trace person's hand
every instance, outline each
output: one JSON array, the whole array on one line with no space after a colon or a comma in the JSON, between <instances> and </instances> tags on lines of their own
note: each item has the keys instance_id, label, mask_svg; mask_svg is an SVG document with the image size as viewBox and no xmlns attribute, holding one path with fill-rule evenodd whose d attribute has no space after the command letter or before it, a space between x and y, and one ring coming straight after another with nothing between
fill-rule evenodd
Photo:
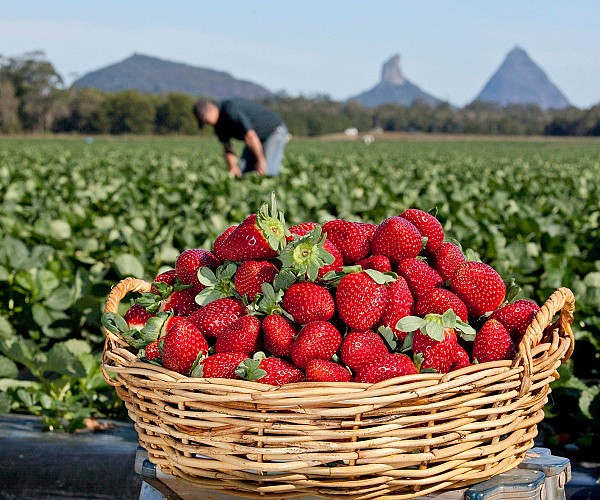
<instances>
[{"instance_id":1,"label":"person's hand","mask_svg":"<svg viewBox=\"0 0 600 500\"><path fill-rule=\"evenodd\" d=\"M242 176L242 173L239 167L237 166L233 167L231 167L229 172L231 176L237 177L238 178Z\"/></svg>"},{"instance_id":2,"label":"person's hand","mask_svg":"<svg viewBox=\"0 0 600 500\"><path fill-rule=\"evenodd\" d=\"M266 175L267 171L266 166L266 162L263 158L262 160L258 160L256 163L256 169L257 174L262 176Z\"/></svg>"}]
</instances>

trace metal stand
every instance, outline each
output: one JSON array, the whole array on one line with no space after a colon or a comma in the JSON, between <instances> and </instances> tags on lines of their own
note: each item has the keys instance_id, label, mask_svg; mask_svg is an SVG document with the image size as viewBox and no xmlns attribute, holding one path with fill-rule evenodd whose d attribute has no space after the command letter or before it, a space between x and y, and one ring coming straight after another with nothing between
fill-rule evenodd
<instances>
[{"instance_id":1,"label":"metal stand","mask_svg":"<svg viewBox=\"0 0 600 500\"><path fill-rule=\"evenodd\" d=\"M525 500L566 500L565 486L571 479L571 466L568 459L552 455L547 448L534 448L529 451L521 464L516 468L465 489L441 492L419 497L425 500L502 500L506 499ZM184 480L163 473L150 462L146 451L140 447L136 455L135 470L143 480L139 500L239 500L240 497L219 492L202 489ZM317 500L317 497L303 496L298 500Z\"/></svg>"}]
</instances>

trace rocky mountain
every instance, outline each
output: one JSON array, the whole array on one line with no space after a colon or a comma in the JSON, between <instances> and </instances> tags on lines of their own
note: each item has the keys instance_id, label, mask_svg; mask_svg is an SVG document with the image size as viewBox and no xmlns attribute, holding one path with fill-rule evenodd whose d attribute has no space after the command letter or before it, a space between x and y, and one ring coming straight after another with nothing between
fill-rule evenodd
<instances>
[{"instance_id":1,"label":"rocky mountain","mask_svg":"<svg viewBox=\"0 0 600 500\"><path fill-rule=\"evenodd\" d=\"M416 101L421 101L431 106L435 106L444 102L423 91L416 85L412 83L404 77L400 64L400 56L396 54L383 64L380 82L373 88L348 99L350 101L354 100L366 107L375 107L384 104L390 103L405 106L410 106Z\"/></svg>"},{"instance_id":2,"label":"rocky mountain","mask_svg":"<svg viewBox=\"0 0 600 500\"><path fill-rule=\"evenodd\" d=\"M492 102L504 106L512 104L538 104L543 110L565 108L570 106L569 102L559 89L553 84L545 73L529 56L523 49L516 47L508 53L502 64L486 84L475 100Z\"/></svg>"},{"instance_id":3,"label":"rocky mountain","mask_svg":"<svg viewBox=\"0 0 600 500\"><path fill-rule=\"evenodd\" d=\"M204 96L219 99L232 97L261 98L272 96L272 92L257 84L237 79L227 73L206 68L196 67L181 63L177 63L139 54L135 54L125 60L86 74L72 84L77 87L90 87L109 92L132 89L145 93L163 93L180 92L190 94L194 96Z\"/></svg>"}]
</instances>

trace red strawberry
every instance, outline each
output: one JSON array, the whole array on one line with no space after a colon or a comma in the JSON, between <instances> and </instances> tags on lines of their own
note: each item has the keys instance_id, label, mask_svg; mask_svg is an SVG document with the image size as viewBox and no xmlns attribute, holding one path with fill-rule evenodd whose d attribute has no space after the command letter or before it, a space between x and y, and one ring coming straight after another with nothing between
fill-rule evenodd
<instances>
[{"instance_id":1,"label":"red strawberry","mask_svg":"<svg viewBox=\"0 0 600 500\"><path fill-rule=\"evenodd\" d=\"M229 236L238 225L233 225L228 227L225 231L216 238L213 244L213 254L222 261L228 260L222 255L222 250L224 243Z\"/></svg>"},{"instance_id":2,"label":"red strawberry","mask_svg":"<svg viewBox=\"0 0 600 500\"><path fill-rule=\"evenodd\" d=\"M177 277L177 273L176 269L171 269L159 274L154 280L154 282L161 282L165 283L169 286L173 286L175 284ZM153 289L154 293L157 293L154 291Z\"/></svg>"},{"instance_id":3,"label":"red strawberry","mask_svg":"<svg viewBox=\"0 0 600 500\"><path fill-rule=\"evenodd\" d=\"M208 350L208 343L200 331L190 322L186 318L178 320L173 326L171 326L162 340L162 358L164 367L182 374L188 375L192 367L198 356L207 354Z\"/></svg>"},{"instance_id":4,"label":"red strawberry","mask_svg":"<svg viewBox=\"0 0 600 500\"><path fill-rule=\"evenodd\" d=\"M161 311L173 311L176 315L183 316L188 316L199 309L201 307L195 302L196 293L193 288L189 288L178 291L174 291L165 299L160 308Z\"/></svg>"},{"instance_id":5,"label":"red strawberry","mask_svg":"<svg viewBox=\"0 0 600 500\"><path fill-rule=\"evenodd\" d=\"M465 262L465 258L460 248L452 242L444 242L436 248L430 256L429 255L431 265L445 281L451 280L459 265Z\"/></svg>"},{"instance_id":6,"label":"red strawberry","mask_svg":"<svg viewBox=\"0 0 600 500\"><path fill-rule=\"evenodd\" d=\"M260 349L261 321L255 316L248 315L243 316L229 324L219 334L215 346L215 353L232 352L240 352L248 355L252 355Z\"/></svg>"},{"instance_id":7,"label":"red strawberry","mask_svg":"<svg viewBox=\"0 0 600 500\"><path fill-rule=\"evenodd\" d=\"M454 276L450 281L450 288L465 304L471 316L480 316L488 312L493 311L498 308L504 299L505 295L505 285L500 275L490 266L484 263L480 262L469 261L462 264L458 267Z\"/></svg>"},{"instance_id":8,"label":"red strawberry","mask_svg":"<svg viewBox=\"0 0 600 500\"><path fill-rule=\"evenodd\" d=\"M247 314L246 309L240 301L232 298L221 298L209 303L190 315L188 319L208 338L212 338L216 337L221 333L223 329L234 321Z\"/></svg>"},{"instance_id":9,"label":"red strawberry","mask_svg":"<svg viewBox=\"0 0 600 500\"><path fill-rule=\"evenodd\" d=\"M399 215L412 223L419 231L422 236L427 238L427 242L424 250L429 253L434 251L444 240L444 233L442 225L436 217L431 214L415 208L404 210L404 212Z\"/></svg>"},{"instance_id":10,"label":"red strawberry","mask_svg":"<svg viewBox=\"0 0 600 500\"><path fill-rule=\"evenodd\" d=\"M374 270L368 270L360 272L348 274L341 279L336 291L336 303L340 319L350 328L358 330L368 330L378 322L388 304L388 292L385 284L388 277Z\"/></svg>"},{"instance_id":11,"label":"red strawberry","mask_svg":"<svg viewBox=\"0 0 600 500\"><path fill-rule=\"evenodd\" d=\"M224 353L219 353L211 355L199 362L197 367L193 371L192 376L210 378L219 378L236 379L240 378L236 373L237 367L247 358L244 353L232 352L228 352Z\"/></svg>"},{"instance_id":12,"label":"red strawberry","mask_svg":"<svg viewBox=\"0 0 600 500\"><path fill-rule=\"evenodd\" d=\"M285 384L304 381L305 377L304 373L297 367L290 362L277 357L266 358L264 352L258 352L251 358L246 359L236 368L236 374L243 379L249 380L271 385L280 386Z\"/></svg>"},{"instance_id":13,"label":"red strawberry","mask_svg":"<svg viewBox=\"0 0 600 500\"><path fill-rule=\"evenodd\" d=\"M515 356L515 347L510 335L504 326L498 321L494 319L488 319L476 335L473 346L473 358L481 363L491 361L511 359Z\"/></svg>"},{"instance_id":14,"label":"red strawberry","mask_svg":"<svg viewBox=\"0 0 600 500\"><path fill-rule=\"evenodd\" d=\"M323 286L310 282L302 282L293 284L285 293L282 304L284 309L293 317L295 322L299 324L305 324L314 321L327 321L332 318L335 311L335 302L330 292Z\"/></svg>"},{"instance_id":15,"label":"red strawberry","mask_svg":"<svg viewBox=\"0 0 600 500\"><path fill-rule=\"evenodd\" d=\"M351 265L365 258L369 255L371 247L368 235L359 223L349 221L341 219L337 219L323 223L323 232L326 233L328 239L335 245L342 255L344 265Z\"/></svg>"},{"instance_id":16,"label":"red strawberry","mask_svg":"<svg viewBox=\"0 0 600 500\"><path fill-rule=\"evenodd\" d=\"M452 292L446 289L440 288L432 288L421 295L418 299L415 308L416 315L420 316L424 316L431 313L438 314L444 314L448 309L452 309L457 316L464 322L468 321L468 312L464 303Z\"/></svg>"},{"instance_id":17,"label":"red strawberry","mask_svg":"<svg viewBox=\"0 0 600 500\"><path fill-rule=\"evenodd\" d=\"M387 356L389 352L387 347L381 336L370 330L365 331L351 331L343 339L340 351L340 356L343 363L355 372L357 372Z\"/></svg>"},{"instance_id":18,"label":"red strawberry","mask_svg":"<svg viewBox=\"0 0 600 500\"><path fill-rule=\"evenodd\" d=\"M267 261L256 261L250 260L242 263L237 270L235 276L234 281L235 289L241 297L247 296L249 301L253 301L257 293L261 293L261 286L265 283L272 283L279 270L275 265Z\"/></svg>"},{"instance_id":19,"label":"red strawberry","mask_svg":"<svg viewBox=\"0 0 600 500\"><path fill-rule=\"evenodd\" d=\"M229 235L222 244L219 251L224 260L240 261L255 260L266 260L275 258L286 245L286 237L289 233L286 229L283 213L277 210L273 197L270 211L266 204L261 207L257 214L252 214L245 218Z\"/></svg>"},{"instance_id":20,"label":"red strawberry","mask_svg":"<svg viewBox=\"0 0 600 500\"><path fill-rule=\"evenodd\" d=\"M289 241L293 240L293 235L297 235L302 236L315 229L318 224L314 222L303 222L295 225L289 228L289 232L292 234L286 239Z\"/></svg>"},{"instance_id":21,"label":"red strawberry","mask_svg":"<svg viewBox=\"0 0 600 500\"><path fill-rule=\"evenodd\" d=\"M396 216L386 219L379 225L373 236L371 244L373 255L386 255L394 265L403 260L401 259L416 257L420 252L422 248L422 238L420 232L413 224L402 217Z\"/></svg>"},{"instance_id":22,"label":"red strawberry","mask_svg":"<svg viewBox=\"0 0 600 500\"><path fill-rule=\"evenodd\" d=\"M360 261L357 264L361 266L363 270L369 269L373 269L383 273L391 271L392 267L390 261L386 256L382 255L374 255Z\"/></svg>"},{"instance_id":23,"label":"red strawberry","mask_svg":"<svg viewBox=\"0 0 600 500\"><path fill-rule=\"evenodd\" d=\"M304 370L311 359L330 359L338 350L342 342L342 338L340 332L330 323L326 321L313 321L302 328L292 345L291 352L291 358L295 365Z\"/></svg>"},{"instance_id":24,"label":"red strawberry","mask_svg":"<svg viewBox=\"0 0 600 500\"><path fill-rule=\"evenodd\" d=\"M348 382L351 378L350 372L344 367L330 360L318 359L313 359L308 364L306 368L306 381L323 382Z\"/></svg>"},{"instance_id":25,"label":"red strawberry","mask_svg":"<svg viewBox=\"0 0 600 500\"><path fill-rule=\"evenodd\" d=\"M374 233L377 228L377 225L372 223L360 222L356 222L356 223L363 231L367 236L369 240L370 241L371 241Z\"/></svg>"},{"instance_id":26,"label":"red strawberry","mask_svg":"<svg viewBox=\"0 0 600 500\"><path fill-rule=\"evenodd\" d=\"M377 324L377 327L387 327L391 328L395 335L403 341L406 336L406 332L402 332L396 329L396 325L399 320L411 314L414 304L414 300L407 283L403 277L399 276L397 280L388 285L388 304L383 314Z\"/></svg>"},{"instance_id":27,"label":"red strawberry","mask_svg":"<svg viewBox=\"0 0 600 500\"><path fill-rule=\"evenodd\" d=\"M468 353L460 344L455 349L454 354L453 363L452 361L451 371L457 370L471 365Z\"/></svg>"},{"instance_id":28,"label":"red strawberry","mask_svg":"<svg viewBox=\"0 0 600 500\"><path fill-rule=\"evenodd\" d=\"M534 301L522 299L502 307L493 312L489 319L495 319L501 322L511 335L516 345L520 343L528 327L541 309Z\"/></svg>"},{"instance_id":29,"label":"red strawberry","mask_svg":"<svg viewBox=\"0 0 600 500\"><path fill-rule=\"evenodd\" d=\"M397 272L405 278L413 295L418 299L423 294L433 288L443 286L443 281L440 275L424 261L417 258L407 258L401 260L398 265Z\"/></svg>"},{"instance_id":30,"label":"red strawberry","mask_svg":"<svg viewBox=\"0 0 600 500\"><path fill-rule=\"evenodd\" d=\"M355 375L354 381L357 382L374 384L389 379L405 375L416 374L417 370L413 362L407 355L398 353L391 353L378 361L366 367Z\"/></svg>"},{"instance_id":31,"label":"red strawberry","mask_svg":"<svg viewBox=\"0 0 600 500\"><path fill-rule=\"evenodd\" d=\"M179 281L184 284L193 285L193 289L196 294L200 292L204 287L198 280L198 270L202 267L207 267L214 271L221 263L217 257L209 251L201 249L187 249L178 256L175 267Z\"/></svg>"},{"instance_id":32,"label":"red strawberry","mask_svg":"<svg viewBox=\"0 0 600 500\"><path fill-rule=\"evenodd\" d=\"M443 340L439 341L429 336L421 330L416 331L413 338L413 353L416 355L422 355L423 359L420 368L421 371L428 370L434 370L438 373L446 373L451 370L455 356L455 352L458 346L456 334L455 330L451 328L443 328Z\"/></svg>"},{"instance_id":33,"label":"red strawberry","mask_svg":"<svg viewBox=\"0 0 600 500\"><path fill-rule=\"evenodd\" d=\"M161 358L161 354L159 345L160 339L152 342L145 347L145 359L150 361L151 360L158 360Z\"/></svg>"},{"instance_id":34,"label":"red strawberry","mask_svg":"<svg viewBox=\"0 0 600 500\"><path fill-rule=\"evenodd\" d=\"M150 313L141 305L137 304L133 304L124 315L124 318L128 325L129 329L134 329L141 330L145 326L148 319L155 316L155 314Z\"/></svg>"},{"instance_id":35,"label":"red strawberry","mask_svg":"<svg viewBox=\"0 0 600 500\"><path fill-rule=\"evenodd\" d=\"M286 318L278 314L271 314L262 319L263 339L265 349L274 355L281 357L289 357L291 353L291 346L298 329L295 324Z\"/></svg>"}]
</instances>

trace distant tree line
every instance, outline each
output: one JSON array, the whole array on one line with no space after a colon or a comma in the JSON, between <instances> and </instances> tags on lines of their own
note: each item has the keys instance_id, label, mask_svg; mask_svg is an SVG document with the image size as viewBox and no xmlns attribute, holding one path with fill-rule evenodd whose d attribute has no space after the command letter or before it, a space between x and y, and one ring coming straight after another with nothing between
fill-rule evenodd
<instances>
[{"instance_id":1,"label":"distant tree line","mask_svg":"<svg viewBox=\"0 0 600 500\"><path fill-rule=\"evenodd\" d=\"M143 94L133 90L109 93L87 88L66 88L63 78L46 59L43 52L32 52L19 57L0 57L0 134L23 133L140 134L200 134L191 110L197 97L180 93L172 93L165 95ZM432 107L418 101L409 107L388 104L373 108L365 108L355 102L339 102L322 95L307 97L292 97L282 94L262 102L282 114L292 135L313 136L340 132L351 127L365 133L376 128L385 131L413 131L435 133L519 135L600 136L600 104L584 110L573 107L562 110L543 111L536 105L502 107L491 103L477 102L458 110L447 103Z\"/></svg>"}]
</instances>

